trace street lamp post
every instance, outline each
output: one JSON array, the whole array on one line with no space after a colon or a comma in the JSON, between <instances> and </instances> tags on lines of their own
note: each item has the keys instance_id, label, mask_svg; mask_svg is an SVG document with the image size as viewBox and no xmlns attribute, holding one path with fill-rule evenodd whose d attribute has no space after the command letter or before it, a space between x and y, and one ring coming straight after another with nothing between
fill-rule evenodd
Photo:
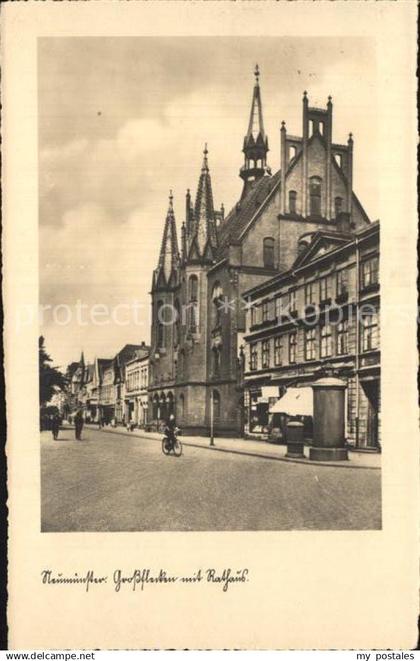
<instances>
[{"instance_id":1,"label":"street lamp post","mask_svg":"<svg viewBox=\"0 0 420 661\"><path fill-rule=\"evenodd\" d=\"M210 447L214 447L214 400L213 389L211 389L210 406Z\"/></svg>"}]
</instances>

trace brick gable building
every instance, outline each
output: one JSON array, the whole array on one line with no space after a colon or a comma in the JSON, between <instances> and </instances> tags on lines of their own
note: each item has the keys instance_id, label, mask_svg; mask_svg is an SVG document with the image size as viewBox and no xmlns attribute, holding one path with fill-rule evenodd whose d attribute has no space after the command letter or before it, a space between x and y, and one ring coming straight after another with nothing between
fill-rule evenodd
<instances>
[{"instance_id":1,"label":"brick gable building","mask_svg":"<svg viewBox=\"0 0 420 661\"><path fill-rule=\"evenodd\" d=\"M243 144L244 161L239 173L244 183L241 197L225 218L224 208L215 209L206 147L194 205L189 190L186 196L186 212L178 240L171 193L158 262L153 274L149 402L150 421L158 422L174 411L178 424L189 433L209 433L210 407L213 401L214 424L217 434L237 435L243 432L245 423L240 349L245 331L246 302L243 298L244 293L292 267L307 236L322 230L331 234L354 233L370 223L352 188L353 140L351 134L346 145L332 143L333 105L330 97L325 109L309 107L307 93L303 98L303 128L301 137L288 135L283 121L281 129L280 169L273 175L268 164L268 138L264 129L261 91L257 66L248 127Z\"/></svg>"}]
</instances>

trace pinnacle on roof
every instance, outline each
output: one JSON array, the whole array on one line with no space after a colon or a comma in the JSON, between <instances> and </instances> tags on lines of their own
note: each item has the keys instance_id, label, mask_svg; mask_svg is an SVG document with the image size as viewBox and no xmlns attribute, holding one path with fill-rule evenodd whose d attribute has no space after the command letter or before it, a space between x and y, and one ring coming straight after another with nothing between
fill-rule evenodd
<instances>
[{"instance_id":1,"label":"pinnacle on roof","mask_svg":"<svg viewBox=\"0 0 420 661\"><path fill-rule=\"evenodd\" d=\"M194 218L195 224L195 234L200 252L203 256L208 241L215 248L217 241L213 200L211 180L208 163L208 151L206 142L203 154L203 162L196 195Z\"/></svg>"},{"instance_id":2,"label":"pinnacle on roof","mask_svg":"<svg viewBox=\"0 0 420 661\"><path fill-rule=\"evenodd\" d=\"M254 73L256 79L253 91L250 116L247 134L245 138L244 150L248 145L255 144L259 140L266 144L267 140L264 129L261 94L259 82L260 71L257 63Z\"/></svg>"},{"instance_id":3,"label":"pinnacle on roof","mask_svg":"<svg viewBox=\"0 0 420 661\"><path fill-rule=\"evenodd\" d=\"M244 138L243 148L243 152L245 156L245 161L240 171L240 175L245 183L242 194L242 198L246 195L250 187L254 181L267 174L271 174L270 168L267 166L268 140L264 129L262 105L260 86L259 82L260 72L257 64L254 72L255 78L255 83L253 91L250 116L247 134Z\"/></svg>"},{"instance_id":4,"label":"pinnacle on roof","mask_svg":"<svg viewBox=\"0 0 420 661\"><path fill-rule=\"evenodd\" d=\"M162 272L167 282L168 282L172 272L178 265L179 261L179 254L176 227L173 205L173 197L172 190L170 190L169 199L169 204L165 224L160 252L158 266L157 270Z\"/></svg>"}]
</instances>

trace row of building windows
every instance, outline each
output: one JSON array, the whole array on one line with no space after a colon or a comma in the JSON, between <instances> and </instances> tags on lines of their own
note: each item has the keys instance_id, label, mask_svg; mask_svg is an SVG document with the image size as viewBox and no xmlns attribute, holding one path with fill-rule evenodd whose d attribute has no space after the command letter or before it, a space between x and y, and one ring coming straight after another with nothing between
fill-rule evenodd
<instances>
[{"instance_id":1,"label":"row of building windows","mask_svg":"<svg viewBox=\"0 0 420 661\"><path fill-rule=\"evenodd\" d=\"M287 293L272 299L266 299L260 305L256 305L251 308L251 326L280 317L288 312L296 311L297 297L297 289L292 289ZM315 305L319 303L331 302L334 295L334 276L326 276L316 280L309 282L304 285L304 306ZM361 290L366 289L373 285L377 285L379 277L379 258L375 256L362 263L361 268ZM349 269L342 269L335 274L335 296L337 299L349 293Z\"/></svg>"},{"instance_id":2,"label":"row of building windows","mask_svg":"<svg viewBox=\"0 0 420 661\"><path fill-rule=\"evenodd\" d=\"M114 392L114 386L112 385L104 385L101 387L100 394L100 400L105 402L110 401L112 400Z\"/></svg>"},{"instance_id":3,"label":"row of building windows","mask_svg":"<svg viewBox=\"0 0 420 661\"><path fill-rule=\"evenodd\" d=\"M310 215L317 216L321 216L322 183L320 179L315 180L310 182L310 195L309 199L310 209ZM290 214L296 214L298 208L297 204L298 200L298 196L296 191L290 190L288 194L288 210ZM343 198L337 195L334 200L334 204L335 218L343 211Z\"/></svg>"},{"instance_id":4,"label":"row of building windows","mask_svg":"<svg viewBox=\"0 0 420 661\"><path fill-rule=\"evenodd\" d=\"M126 385L127 391L137 390L140 388L147 388L148 382L148 371L147 366L143 368L134 370L128 373L126 377Z\"/></svg>"},{"instance_id":5,"label":"row of building windows","mask_svg":"<svg viewBox=\"0 0 420 661\"><path fill-rule=\"evenodd\" d=\"M304 344L304 359L308 361L317 359L317 346L319 342L319 358L326 358L335 355L345 355L349 353L349 328L347 320L343 320L336 325L324 324L318 328L309 328L304 330L303 338ZM293 331L287 334L276 337L273 341L269 339L261 341L261 368L268 368L271 364L271 348L273 348L273 366L279 366L283 365L284 347L287 347L288 363L293 365L297 360L297 331ZM361 320L361 348L363 352L377 349L379 345L378 318L377 313L371 313L363 316ZM259 362L259 343L255 342L250 345L250 370L257 370Z\"/></svg>"}]
</instances>

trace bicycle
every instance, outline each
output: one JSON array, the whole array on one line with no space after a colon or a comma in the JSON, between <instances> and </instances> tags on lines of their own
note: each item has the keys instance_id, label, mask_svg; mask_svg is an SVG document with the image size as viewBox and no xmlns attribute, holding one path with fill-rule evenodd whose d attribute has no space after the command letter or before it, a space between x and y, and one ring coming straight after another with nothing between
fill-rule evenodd
<instances>
[{"instance_id":1,"label":"bicycle","mask_svg":"<svg viewBox=\"0 0 420 661\"><path fill-rule=\"evenodd\" d=\"M182 444L179 440L175 432L175 439L173 443L170 440L166 434L162 440L162 451L164 455L168 456L172 452L176 457L180 457L183 451Z\"/></svg>"}]
</instances>

